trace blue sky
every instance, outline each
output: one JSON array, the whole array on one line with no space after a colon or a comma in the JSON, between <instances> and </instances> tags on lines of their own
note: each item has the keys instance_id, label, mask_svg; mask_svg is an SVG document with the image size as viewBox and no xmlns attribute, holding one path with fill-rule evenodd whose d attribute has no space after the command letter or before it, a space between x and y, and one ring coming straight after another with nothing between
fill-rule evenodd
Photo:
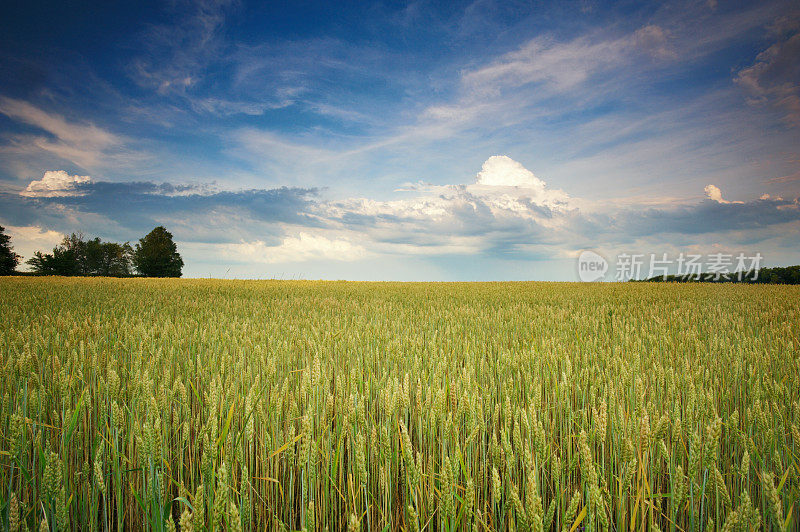
<instances>
[{"instance_id":1,"label":"blue sky","mask_svg":"<svg viewBox=\"0 0 800 532\"><path fill-rule=\"evenodd\" d=\"M618 253L762 253L767 265L800 264L800 11L790 2L585 2L250 3L244 2L87 3L5 3L0 9L0 218L22 256L53 247L63 233L75 231L109 240L134 241L161 223L176 236L188 276L427 280L576 279L575 256L589 248L612 260Z\"/></svg>"}]
</instances>

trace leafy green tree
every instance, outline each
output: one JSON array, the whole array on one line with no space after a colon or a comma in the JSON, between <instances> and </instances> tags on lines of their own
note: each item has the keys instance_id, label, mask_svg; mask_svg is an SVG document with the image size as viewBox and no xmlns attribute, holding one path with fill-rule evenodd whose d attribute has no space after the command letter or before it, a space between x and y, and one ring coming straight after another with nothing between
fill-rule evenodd
<instances>
[{"instance_id":1,"label":"leafy green tree","mask_svg":"<svg viewBox=\"0 0 800 532\"><path fill-rule=\"evenodd\" d=\"M113 242L101 242L99 238L84 242L82 247L83 269L83 275L121 277L131 275L133 254L133 249L127 242L121 245Z\"/></svg>"},{"instance_id":2,"label":"leafy green tree","mask_svg":"<svg viewBox=\"0 0 800 532\"><path fill-rule=\"evenodd\" d=\"M745 272L735 272L730 274L726 277L715 278L714 274L702 274L699 279L694 275L680 275L656 276L646 280L648 282L675 282L679 283L690 282L731 283L764 284L791 284L795 285L800 284L800 265L784 267L761 268L760 270L752 270Z\"/></svg>"},{"instance_id":3,"label":"leafy green tree","mask_svg":"<svg viewBox=\"0 0 800 532\"><path fill-rule=\"evenodd\" d=\"M31 268L34 273L45 275L52 275L51 268L52 264L51 262L53 258L52 254L45 254L40 251L36 251L32 257L25 262L31 267Z\"/></svg>"},{"instance_id":4,"label":"leafy green tree","mask_svg":"<svg viewBox=\"0 0 800 532\"><path fill-rule=\"evenodd\" d=\"M13 247L10 243L11 238L3 232L6 230L0 225L0 275L10 275L15 273L16 267L19 263L20 256L13 252Z\"/></svg>"},{"instance_id":5,"label":"leafy green tree","mask_svg":"<svg viewBox=\"0 0 800 532\"><path fill-rule=\"evenodd\" d=\"M62 243L54 248L52 253L44 253L37 251L32 258L27 261L35 273L46 275L74 276L83 274L82 262L81 258L82 252L82 235L73 234L65 237Z\"/></svg>"},{"instance_id":6,"label":"leafy green tree","mask_svg":"<svg viewBox=\"0 0 800 532\"><path fill-rule=\"evenodd\" d=\"M104 261L101 275L119 277L131 275L133 270L133 257L134 251L131 245L127 242L121 245L117 243L109 243L103 243L103 252Z\"/></svg>"},{"instance_id":7,"label":"leafy green tree","mask_svg":"<svg viewBox=\"0 0 800 532\"><path fill-rule=\"evenodd\" d=\"M760 270L757 280L754 282L772 284L800 284L800 265L793 265L795 266L784 267L764 268Z\"/></svg>"},{"instance_id":8,"label":"leafy green tree","mask_svg":"<svg viewBox=\"0 0 800 532\"><path fill-rule=\"evenodd\" d=\"M81 233L74 233L64 237L62 243L54 248L52 253L43 253L38 251L27 262L35 273L46 275L80 276L112 276L119 277L130 276L132 272L133 256L133 249L127 242L121 245L113 242L103 242L98 238L86 241Z\"/></svg>"},{"instance_id":9,"label":"leafy green tree","mask_svg":"<svg viewBox=\"0 0 800 532\"><path fill-rule=\"evenodd\" d=\"M139 241L134 252L134 264L140 274L149 277L181 277L184 263L172 238L172 234L162 226L158 226L147 235Z\"/></svg>"}]
</instances>

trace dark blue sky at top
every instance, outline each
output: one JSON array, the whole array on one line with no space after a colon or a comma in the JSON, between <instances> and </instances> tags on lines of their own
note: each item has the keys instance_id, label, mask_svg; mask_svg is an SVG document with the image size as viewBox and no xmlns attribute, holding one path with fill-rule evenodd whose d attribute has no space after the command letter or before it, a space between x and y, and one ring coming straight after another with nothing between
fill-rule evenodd
<instances>
[{"instance_id":1,"label":"dark blue sky at top","mask_svg":"<svg viewBox=\"0 0 800 532\"><path fill-rule=\"evenodd\" d=\"M800 55L800 16L792 2L594 2L476 2L5 2L0 8L0 223L13 228L24 251L72 229L126 241L152 223L173 223L176 234L204 266L193 274L212 274L233 260L243 275L269 275L276 268L308 267L307 272L369 278L377 260L396 278L529 278L518 271L520 256L543 264L540 278L561 278L559 262L590 244L613 254L625 245L651 248L639 229L677 248L762 246L774 250L775 262L792 261L785 251L798 241L793 199L800 194ZM508 157L510 172L534 172L547 191L517 190L534 214L510 214L493 192L480 191L453 198L435 187L470 186L491 156ZM740 209L744 220L773 220L760 233L743 235L741 224L730 222L730 232L707 217L718 210L707 202L724 205L727 220ZM557 227L537 217L561 191L568 196L569 213L556 213ZM63 170L65 176L89 176L79 186L52 181ZM487 274L459 266L464 256L475 258ZM258 253L283 253L280 242L289 250L285 260L259 257ZM431 266L430 274L408 272L404 264ZM344 248L354 252L345 269L336 256ZM705 224L715 232L698 240L696 224ZM638 228L621 220L622 215L644 221ZM763 194L789 204L764 204ZM708 192L708 185L722 188L722 197ZM374 228L351 222L372 219ZM200 230L211 219L215 230Z\"/></svg>"},{"instance_id":2,"label":"dark blue sky at top","mask_svg":"<svg viewBox=\"0 0 800 532\"><path fill-rule=\"evenodd\" d=\"M556 40L597 28L629 31L652 20L658 4L638 2L586 2L456 2L420 3L280 2L238 2L219 9L225 13L225 25L214 34L227 42L221 48L226 51L273 45L275 55L289 44L315 41L321 50L334 48L337 62L370 60L362 71L325 73L325 57L320 57L318 84L315 88L323 99L355 104L360 97L385 106L385 112L396 112L397 102L404 102L406 106L425 105L431 97L452 92L459 72L475 66L522 43L533 36L544 33ZM0 26L4 94L18 98L40 98L42 92L70 100L70 111L88 116L109 113L127 97L143 103L156 100L186 107L186 103L168 95L154 98L151 91L132 80L130 60L140 55L149 30L154 27L176 25L199 9L190 3L170 2L16 2L4 4ZM651 88L657 94L674 94L695 85L728 78L731 70L751 63L763 46L758 38L731 49L721 50L713 62L699 64L680 77L668 78ZM230 125L270 126L275 124L299 132L317 126L332 128L345 134L369 133L364 124L353 124L312 113L300 103L256 115L238 113L214 119ZM234 86L232 65L211 61L203 78L189 92L196 95L233 94L251 100L250 87ZM156 63L171 59L156 49L150 55ZM96 98L99 91L113 93L106 106ZM187 53L192 54L192 40L186 39ZM315 61L313 50L305 60ZM180 45L180 35L175 35L175 45ZM141 131L159 137L156 131ZM604 112L601 107L588 112Z\"/></svg>"}]
</instances>

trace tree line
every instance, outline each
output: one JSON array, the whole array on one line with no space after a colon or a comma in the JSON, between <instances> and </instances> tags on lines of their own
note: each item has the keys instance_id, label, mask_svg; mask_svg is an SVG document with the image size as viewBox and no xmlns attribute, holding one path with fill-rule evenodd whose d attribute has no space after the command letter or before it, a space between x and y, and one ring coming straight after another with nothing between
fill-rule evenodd
<instances>
[{"instance_id":1,"label":"tree line","mask_svg":"<svg viewBox=\"0 0 800 532\"><path fill-rule=\"evenodd\" d=\"M63 241L49 253L38 251L26 262L31 268L31 273L37 275L92 276L127 277L137 275L149 277L181 277L184 263L178 251L171 233L162 226L158 226L132 246L128 243L104 242L99 238L87 239L78 232L64 237ZM21 257L13 251L9 236L4 233L4 228L0 226L0 275L11 275L16 273Z\"/></svg>"},{"instance_id":2,"label":"tree line","mask_svg":"<svg viewBox=\"0 0 800 532\"><path fill-rule=\"evenodd\" d=\"M699 278L695 275L676 275L658 276L646 279L641 282L675 282L679 283L690 282L731 283L758 284L788 284L795 285L800 284L800 265L784 267L761 268L757 271L742 272L741 276L738 272L721 276L711 273L701 274Z\"/></svg>"}]
</instances>

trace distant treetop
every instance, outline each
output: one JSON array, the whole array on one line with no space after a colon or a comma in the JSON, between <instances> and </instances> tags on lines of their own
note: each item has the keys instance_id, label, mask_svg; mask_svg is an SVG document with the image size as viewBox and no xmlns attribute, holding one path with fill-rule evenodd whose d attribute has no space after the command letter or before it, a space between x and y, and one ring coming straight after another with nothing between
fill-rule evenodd
<instances>
[{"instance_id":1,"label":"distant treetop","mask_svg":"<svg viewBox=\"0 0 800 532\"><path fill-rule=\"evenodd\" d=\"M136 268L141 275L148 277L181 277L184 263L173 240L173 235L162 226L158 226L147 235L139 241L134 252L133 261Z\"/></svg>"},{"instance_id":2,"label":"distant treetop","mask_svg":"<svg viewBox=\"0 0 800 532\"><path fill-rule=\"evenodd\" d=\"M764 268L741 273L737 272L724 276L719 276L709 273L701 274L699 277L695 275L678 275L656 276L645 280L642 282L675 282L679 283L690 282L729 283L760 284L800 284L800 265L793 265L795 266Z\"/></svg>"}]
</instances>

